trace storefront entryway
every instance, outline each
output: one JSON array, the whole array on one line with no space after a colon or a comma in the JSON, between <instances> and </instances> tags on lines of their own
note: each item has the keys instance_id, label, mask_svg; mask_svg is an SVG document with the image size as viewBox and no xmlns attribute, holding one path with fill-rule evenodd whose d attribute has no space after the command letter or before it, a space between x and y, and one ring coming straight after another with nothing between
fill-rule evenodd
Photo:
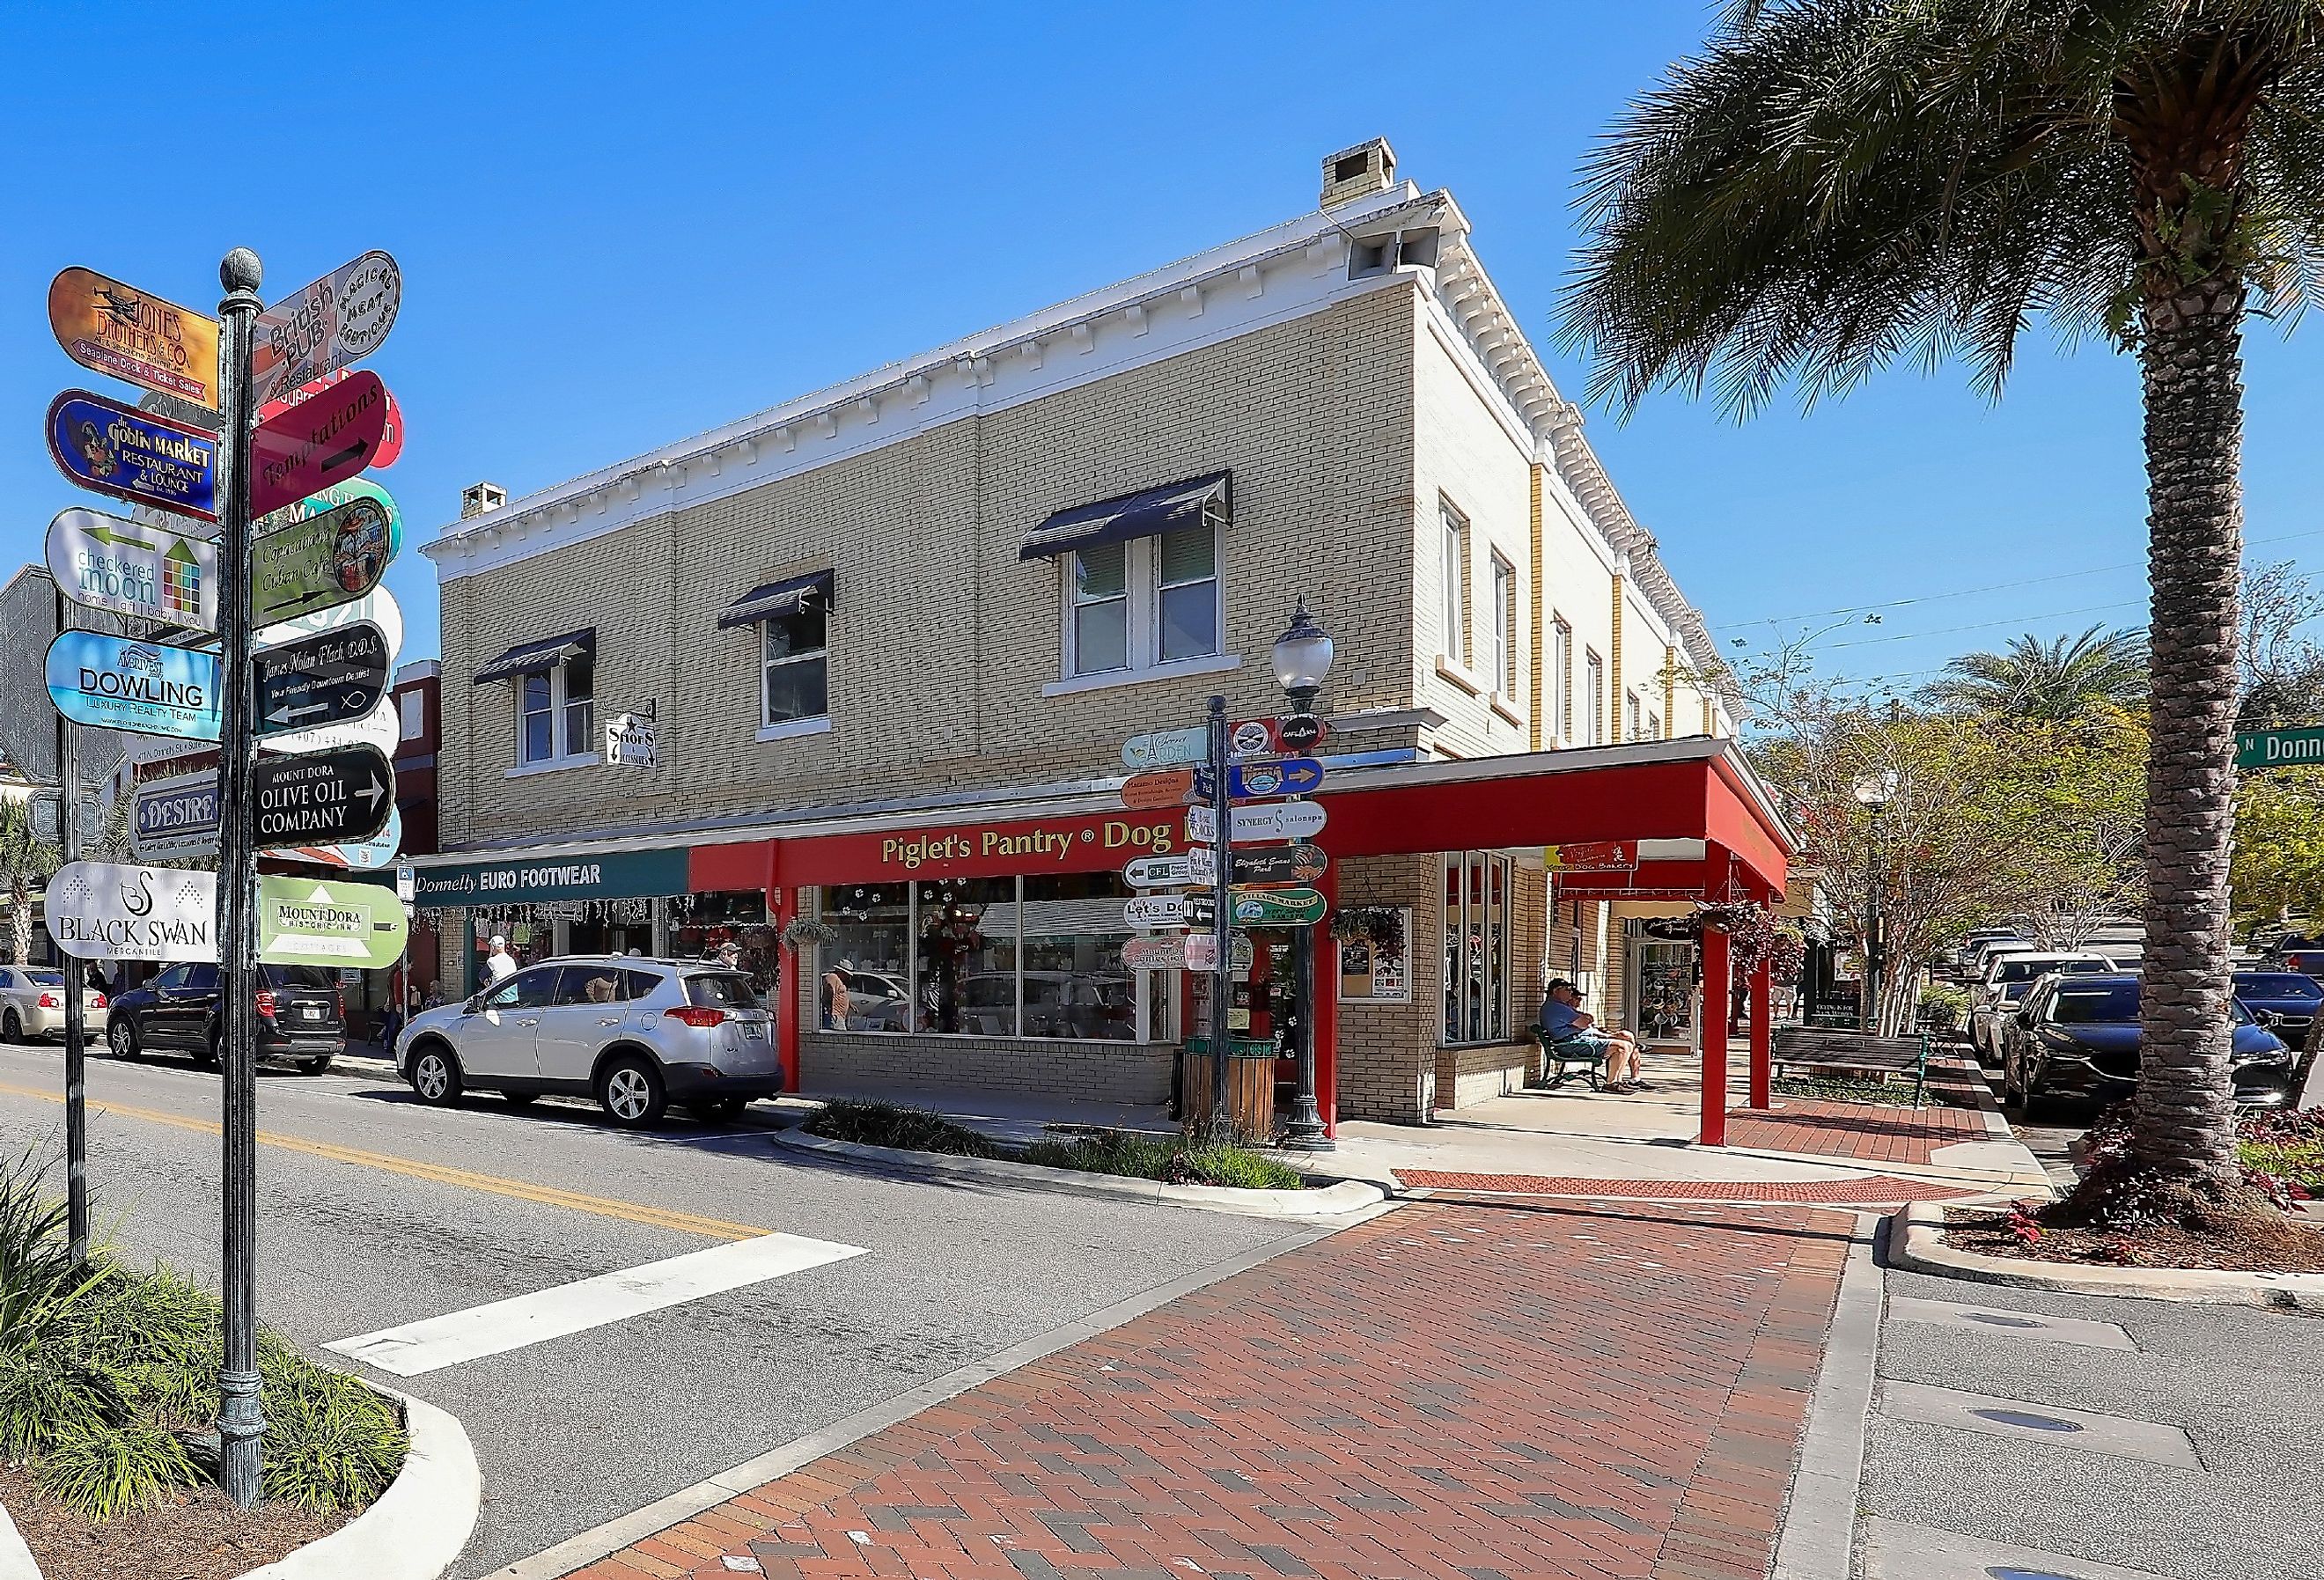
<instances>
[{"instance_id":1,"label":"storefront entryway","mask_svg":"<svg viewBox=\"0 0 2324 1580\"><path fill-rule=\"evenodd\" d=\"M1629 977L1625 996L1627 1025L1650 1048L1692 1050L1698 1047L1696 984L1699 973L1698 946L1690 940L1673 940L1642 937L1632 939L1629 953Z\"/></svg>"}]
</instances>

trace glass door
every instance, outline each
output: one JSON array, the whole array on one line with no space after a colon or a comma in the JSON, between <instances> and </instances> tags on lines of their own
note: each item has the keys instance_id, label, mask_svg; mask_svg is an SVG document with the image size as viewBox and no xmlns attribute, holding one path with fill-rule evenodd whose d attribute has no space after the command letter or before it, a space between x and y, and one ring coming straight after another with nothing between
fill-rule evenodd
<instances>
[{"instance_id":1,"label":"glass door","mask_svg":"<svg viewBox=\"0 0 2324 1580\"><path fill-rule=\"evenodd\" d=\"M1630 1001L1632 1027L1644 1042L1692 1047L1695 1036L1693 1004L1696 945L1690 941L1640 939L1634 941L1635 979Z\"/></svg>"}]
</instances>

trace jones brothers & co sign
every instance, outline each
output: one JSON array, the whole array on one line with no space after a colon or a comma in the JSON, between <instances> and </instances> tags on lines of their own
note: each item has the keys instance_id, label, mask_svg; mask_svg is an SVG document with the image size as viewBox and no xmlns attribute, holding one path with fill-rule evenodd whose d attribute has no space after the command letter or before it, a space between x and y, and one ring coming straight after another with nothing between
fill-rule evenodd
<instances>
[{"instance_id":1,"label":"jones brothers & co sign","mask_svg":"<svg viewBox=\"0 0 2324 1580\"><path fill-rule=\"evenodd\" d=\"M1032 873L1116 870L1135 857L1171 854L1184 847L1179 813L1167 808L1148 814L1130 813L988 824L949 824L937 827L779 841L779 867L784 883L815 884L926 876L1004 876Z\"/></svg>"}]
</instances>

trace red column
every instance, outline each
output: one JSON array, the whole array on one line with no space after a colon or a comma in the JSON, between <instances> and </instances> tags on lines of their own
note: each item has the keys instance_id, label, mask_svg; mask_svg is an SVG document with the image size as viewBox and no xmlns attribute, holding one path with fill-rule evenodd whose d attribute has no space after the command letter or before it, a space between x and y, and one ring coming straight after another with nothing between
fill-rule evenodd
<instances>
[{"instance_id":1,"label":"red column","mask_svg":"<svg viewBox=\"0 0 2324 1580\"><path fill-rule=\"evenodd\" d=\"M799 1046L800 951L785 939L778 944L778 958L781 964L777 1010L777 1047L787 1091L797 1092L800 1087ZM768 884L779 940L786 933L797 912L796 890L782 882L780 875L780 841L775 841L770 855Z\"/></svg>"},{"instance_id":2,"label":"red column","mask_svg":"<svg viewBox=\"0 0 2324 1580\"><path fill-rule=\"evenodd\" d=\"M1730 961L1729 935L1722 930L1706 926L1702 936L1702 961L1703 982L1700 1145L1725 1145L1727 1093L1727 1044L1730 1009Z\"/></svg>"},{"instance_id":3,"label":"red column","mask_svg":"<svg viewBox=\"0 0 2324 1580\"><path fill-rule=\"evenodd\" d=\"M1750 974L1749 1026L1750 1030L1750 1107L1757 1111L1771 1108L1771 1044L1772 988L1770 962L1762 960Z\"/></svg>"},{"instance_id":4,"label":"red column","mask_svg":"<svg viewBox=\"0 0 2324 1580\"><path fill-rule=\"evenodd\" d=\"M1311 1036L1314 1039L1317 1107L1327 1134L1336 1138L1336 1035L1339 955L1327 921L1309 929L1314 954L1311 973L1314 1001L1311 1008ZM1318 887L1333 909L1337 906L1337 873L1327 869Z\"/></svg>"}]
</instances>

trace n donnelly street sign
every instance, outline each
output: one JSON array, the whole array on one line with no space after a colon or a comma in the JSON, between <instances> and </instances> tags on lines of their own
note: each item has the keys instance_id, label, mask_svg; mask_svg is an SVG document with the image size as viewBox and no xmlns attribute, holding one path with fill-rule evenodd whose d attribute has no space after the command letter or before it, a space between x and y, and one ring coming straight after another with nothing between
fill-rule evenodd
<instances>
[{"instance_id":1,"label":"n donnelly street sign","mask_svg":"<svg viewBox=\"0 0 2324 1580\"><path fill-rule=\"evenodd\" d=\"M69 631L60 633L47 650L46 669L49 695L59 711L76 723L97 727L207 741L217 740L221 729L217 656L209 652L88 632Z\"/></svg>"},{"instance_id":2,"label":"n donnelly street sign","mask_svg":"<svg viewBox=\"0 0 2324 1580\"><path fill-rule=\"evenodd\" d=\"M252 659L256 729L261 737L369 714L385 694L392 656L383 635L376 624L360 624L254 652Z\"/></svg>"},{"instance_id":3,"label":"n donnelly street sign","mask_svg":"<svg viewBox=\"0 0 2324 1580\"><path fill-rule=\"evenodd\" d=\"M254 622L262 626L354 601L369 594L377 585L393 553L390 511L374 498L359 497L327 512L300 520L254 541L253 606Z\"/></svg>"},{"instance_id":4,"label":"n donnelly street sign","mask_svg":"<svg viewBox=\"0 0 2324 1580\"><path fill-rule=\"evenodd\" d=\"M192 425L180 423L86 392L68 391L52 402L43 426L52 459L71 481L98 493L214 522L218 516L218 435Z\"/></svg>"},{"instance_id":5,"label":"n donnelly street sign","mask_svg":"<svg viewBox=\"0 0 2324 1580\"><path fill-rule=\"evenodd\" d=\"M1284 841L1307 839L1323 830L1328 817L1322 803L1308 801L1263 803L1232 808L1231 829L1233 841ZM1217 822L1214 808L1196 806L1188 810L1185 827L1188 839L1199 845L1216 844Z\"/></svg>"},{"instance_id":6,"label":"n donnelly street sign","mask_svg":"<svg viewBox=\"0 0 2324 1580\"><path fill-rule=\"evenodd\" d=\"M217 550L213 543L171 530L148 526L78 506L60 513L51 522L44 549L49 572L68 597L83 605L192 630L215 632L218 622Z\"/></svg>"},{"instance_id":7,"label":"n donnelly street sign","mask_svg":"<svg viewBox=\"0 0 2324 1580\"><path fill-rule=\"evenodd\" d=\"M406 915L392 889L376 884L263 875L258 882L259 957L268 964L381 969L394 963L404 951L408 929Z\"/></svg>"},{"instance_id":8,"label":"n donnelly street sign","mask_svg":"<svg viewBox=\"0 0 2324 1580\"><path fill-rule=\"evenodd\" d=\"M215 873L78 861L62 867L49 880L44 901L45 921L60 951L75 957L158 962L173 961L215 962L219 958L216 929L217 881Z\"/></svg>"},{"instance_id":9,"label":"n donnelly street sign","mask_svg":"<svg viewBox=\"0 0 2324 1580\"><path fill-rule=\"evenodd\" d=\"M2303 727L2239 733L2236 738L2236 767L2243 769L2310 763L2324 763L2324 726Z\"/></svg>"},{"instance_id":10,"label":"n donnelly street sign","mask_svg":"<svg viewBox=\"0 0 2324 1580\"><path fill-rule=\"evenodd\" d=\"M220 326L217 320L150 295L85 268L68 267L52 279L47 306L52 332L68 356L87 367L216 411L218 406L217 368Z\"/></svg>"},{"instance_id":11,"label":"n donnelly street sign","mask_svg":"<svg viewBox=\"0 0 2324 1580\"><path fill-rule=\"evenodd\" d=\"M249 503L254 515L262 515L294 503L329 485L355 478L370 466L384 434L387 417L386 390L376 374L363 371L261 424L252 435Z\"/></svg>"}]
</instances>

